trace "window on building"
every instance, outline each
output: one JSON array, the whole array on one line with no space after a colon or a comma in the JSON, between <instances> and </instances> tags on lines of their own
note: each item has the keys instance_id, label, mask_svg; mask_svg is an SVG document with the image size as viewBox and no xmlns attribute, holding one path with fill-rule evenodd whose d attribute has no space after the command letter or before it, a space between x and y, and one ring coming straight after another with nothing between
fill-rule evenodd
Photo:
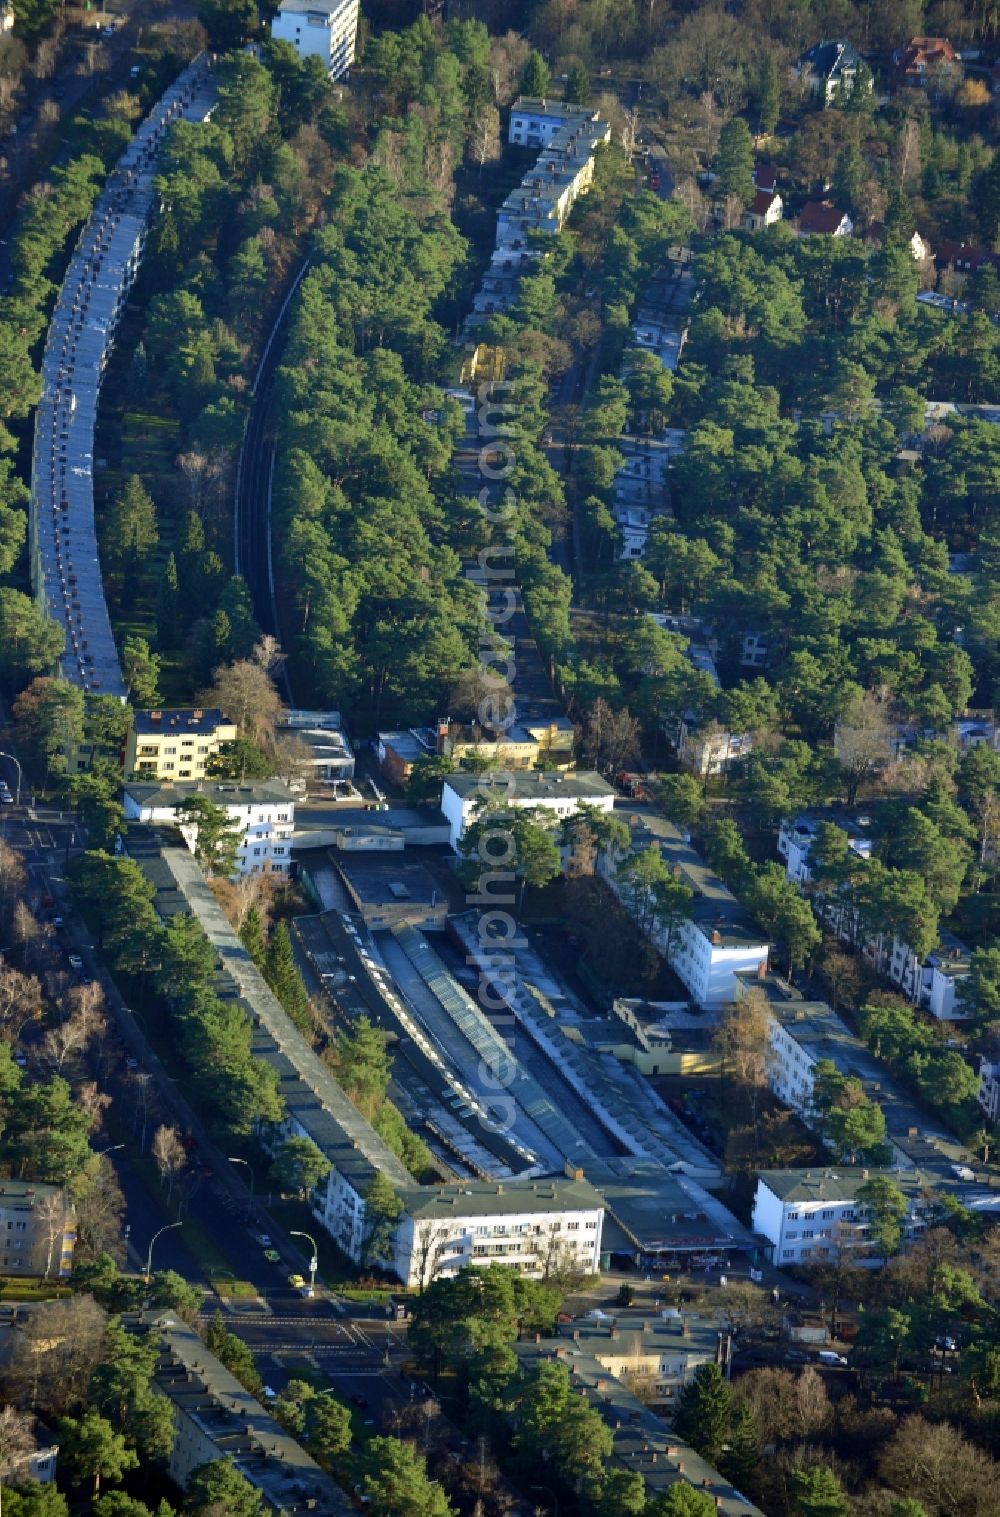
<instances>
[{"instance_id":1,"label":"window on building","mask_svg":"<svg viewBox=\"0 0 1000 1517\"><path fill-rule=\"evenodd\" d=\"M810 1229L804 1229L801 1235L803 1239L810 1239L814 1237L814 1232Z\"/></svg>"}]
</instances>

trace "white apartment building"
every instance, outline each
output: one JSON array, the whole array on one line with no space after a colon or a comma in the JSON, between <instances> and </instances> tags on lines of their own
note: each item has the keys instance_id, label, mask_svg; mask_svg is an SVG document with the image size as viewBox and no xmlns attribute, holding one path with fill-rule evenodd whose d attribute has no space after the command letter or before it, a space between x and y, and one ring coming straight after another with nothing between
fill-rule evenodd
<instances>
[{"instance_id":1,"label":"white apartment building","mask_svg":"<svg viewBox=\"0 0 1000 1517\"><path fill-rule=\"evenodd\" d=\"M781 1268L797 1264L819 1264L835 1260L845 1249L869 1252L869 1211L857 1194L874 1176L885 1176L907 1193L909 1208L904 1230L908 1237L925 1227L918 1199L920 1185L924 1179L919 1173L849 1167L828 1169L765 1171L758 1174L752 1220L753 1230L769 1240L773 1265Z\"/></svg>"},{"instance_id":2,"label":"white apartment building","mask_svg":"<svg viewBox=\"0 0 1000 1517\"><path fill-rule=\"evenodd\" d=\"M285 873L290 869L294 820L294 799L288 787L280 781L268 780L242 785L226 782L167 785L126 784L122 793L125 820L139 823L176 825L179 811L185 801L194 797L202 797L226 812L238 831L240 839L236 857L236 874ZM181 825L179 830L192 853L197 839L196 828Z\"/></svg>"},{"instance_id":3,"label":"white apartment building","mask_svg":"<svg viewBox=\"0 0 1000 1517\"><path fill-rule=\"evenodd\" d=\"M893 936L875 935L860 945L860 952L875 971L888 977L911 1002L930 1011L939 1021L959 1021L967 1018L959 987L968 972L971 952L955 935L944 930L937 946L922 962L907 943ZM870 818L829 811L799 813L795 818L782 820L776 850L785 861L787 877L801 887L813 881L810 852L822 822L829 822L847 833L849 850L859 861L871 858ZM832 895L812 895L813 910L827 928L841 940L857 946L857 924L854 912Z\"/></svg>"},{"instance_id":4,"label":"white apartment building","mask_svg":"<svg viewBox=\"0 0 1000 1517\"><path fill-rule=\"evenodd\" d=\"M449 824L451 847L456 850L469 825L476 820L483 808L503 810L532 808L547 812L560 821L572 816L584 805L606 814L613 812L615 798L615 790L594 771L563 773L497 771L481 775L456 773L444 780L440 808Z\"/></svg>"},{"instance_id":5,"label":"white apartment building","mask_svg":"<svg viewBox=\"0 0 1000 1517\"><path fill-rule=\"evenodd\" d=\"M396 1228L393 1267L405 1285L423 1287L435 1278L455 1276L463 1267L502 1264L537 1279L554 1269L568 1265L585 1274L599 1274L604 1204L599 1194L585 1181L558 1176L547 1179L496 1182L467 1181L406 1191L399 1195L405 1209Z\"/></svg>"},{"instance_id":6,"label":"white apartment building","mask_svg":"<svg viewBox=\"0 0 1000 1517\"><path fill-rule=\"evenodd\" d=\"M289 42L302 60L310 56L318 56L333 80L345 75L354 61L359 15L359 0L282 0L271 27L272 39Z\"/></svg>"},{"instance_id":7,"label":"white apartment building","mask_svg":"<svg viewBox=\"0 0 1000 1517\"><path fill-rule=\"evenodd\" d=\"M638 853L656 845L673 876L692 890L691 914L670 931L655 926L649 934L650 940L688 989L693 1000L700 1005L720 1005L733 1001L739 993L741 975L757 976L767 970L770 945L759 928L748 919L738 901L674 825L661 817L648 814L631 818L631 849L614 855L602 851L597 869L628 910L633 906L616 872L629 852Z\"/></svg>"},{"instance_id":8,"label":"white apartment building","mask_svg":"<svg viewBox=\"0 0 1000 1517\"><path fill-rule=\"evenodd\" d=\"M855 816L840 812L823 810L799 813L793 818L783 818L780 825L776 851L785 862L787 879L799 885L810 882L813 878L809 862L809 854L818 834L820 825L825 822L835 825L847 834L849 850L859 858L870 859L872 851L871 819L865 815Z\"/></svg>"}]
</instances>

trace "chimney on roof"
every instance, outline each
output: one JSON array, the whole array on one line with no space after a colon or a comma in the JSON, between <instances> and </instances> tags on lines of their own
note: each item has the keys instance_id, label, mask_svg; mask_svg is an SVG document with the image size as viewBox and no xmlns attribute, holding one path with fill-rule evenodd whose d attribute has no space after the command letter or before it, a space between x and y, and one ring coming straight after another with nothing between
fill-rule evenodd
<instances>
[{"instance_id":1,"label":"chimney on roof","mask_svg":"<svg viewBox=\"0 0 1000 1517\"><path fill-rule=\"evenodd\" d=\"M162 711L156 710L152 710L150 713L150 722L158 722L162 720Z\"/></svg>"},{"instance_id":2,"label":"chimney on roof","mask_svg":"<svg viewBox=\"0 0 1000 1517\"><path fill-rule=\"evenodd\" d=\"M713 928L711 936L711 941L713 945L721 945L722 939L721 934L717 928Z\"/></svg>"}]
</instances>

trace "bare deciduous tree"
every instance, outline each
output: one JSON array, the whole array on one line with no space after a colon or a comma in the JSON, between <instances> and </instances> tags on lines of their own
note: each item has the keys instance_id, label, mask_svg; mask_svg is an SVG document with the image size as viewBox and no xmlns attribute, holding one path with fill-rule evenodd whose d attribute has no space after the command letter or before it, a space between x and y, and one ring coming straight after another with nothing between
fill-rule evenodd
<instances>
[{"instance_id":1,"label":"bare deciduous tree","mask_svg":"<svg viewBox=\"0 0 1000 1517\"><path fill-rule=\"evenodd\" d=\"M20 1467L22 1470L38 1447L34 1434L34 1418L31 1413L21 1412L9 1405L0 1409L0 1481L10 1479Z\"/></svg>"},{"instance_id":2,"label":"bare deciduous tree","mask_svg":"<svg viewBox=\"0 0 1000 1517\"><path fill-rule=\"evenodd\" d=\"M153 1156L161 1176L161 1182L166 1184L168 1206L171 1199L176 1178L186 1165L187 1158L179 1130L162 1123L157 1129L153 1137L152 1150Z\"/></svg>"},{"instance_id":3,"label":"bare deciduous tree","mask_svg":"<svg viewBox=\"0 0 1000 1517\"><path fill-rule=\"evenodd\" d=\"M59 1301L48 1303L31 1312L11 1336L9 1353L3 1372L5 1391L17 1401L28 1404L46 1417L64 1412L78 1403L85 1393L91 1375L101 1356L106 1316L90 1295L76 1295Z\"/></svg>"},{"instance_id":4,"label":"bare deciduous tree","mask_svg":"<svg viewBox=\"0 0 1000 1517\"><path fill-rule=\"evenodd\" d=\"M212 684L199 698L204 706L221 708L238 727L241 733L263 746L270 747L273 742L275 725L282 711L282 703L268 672L258 657L256 648L253 660L241 660L214 670Z\"/></svg>"},{"instance_id":5,"label":"bare deciduous tree","mask_svg":"<svg viewBox=\"0 0 1000 1517\"><path fill-rule=\"evenodd\" d=\"M0 1039L16 1043L25 1023L40 1016L42 1002L42 987L36 976L24 974L0 959Z\"/></svg>"},{"instance_id":6,"label":"bare deciduous tree","mask_svg":"<svg viewBox=\"0 0 1000 1517\"><path fill-rule=\"evenodd\" d=\"M861 786L889 763L892 756L893 723L889 703L874 692L866 691L855 703L838 726L835 741L835 752L844 777L847 801L853 806Z\"/></svg>"}]
</instances>

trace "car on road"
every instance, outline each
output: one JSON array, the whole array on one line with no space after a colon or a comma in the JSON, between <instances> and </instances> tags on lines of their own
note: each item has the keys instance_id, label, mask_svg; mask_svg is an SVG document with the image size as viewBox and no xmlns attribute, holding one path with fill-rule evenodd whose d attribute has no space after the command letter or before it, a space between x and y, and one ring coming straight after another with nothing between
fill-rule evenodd
<instances>
[{"instance_id":1,"label":"car on road","mask_svg":"<svg viewBox=\"0 0 1000 1517\"><path fill-rule=\"evenodd\" d=\"M304 1278L301 1274L293 1273L288 1276L288 1282L293 1288L297 1290L304 1286L305 1282Z\"/></svg>"},{"instance_id":2,"label":"car on road","mask_svg":"<svg viewBox=\"0 0 1000 1517\"><path fill-rule=\"evenodd\" d=\"M302 1286L298 1287L298 1294L305 1299L313 1299L315 1294L314 1287L305 1282Z\"/></svg>"},{"instance_id":3,"label":"car on road","mask_svg":"<svg viewBox=\"0 0 1000 1517\"><path fill-rule=\"evenodd\" d=\"M68 962L71 968L78 973L82 971L84 967L82 958L77 954L71 952L68 956Z\"/></svg>"},{"instance_id":4,"label":"car on road","mask_svg":"<svg viewBox=\"0 0 1000 1517\"><path fill-rule=\"evenodd\" d=\"M14 797L9 791L0 792L0 804L11 806L14 806Z\"/></svg>"},{"instance_id":5,"label":"car on road","mask_svg":"<svg viewBox=\"0 0 1000 1517\"><path fill-rule=\"evenodd\" d=\"M265 1401L273 1401L277 1399L277 1392L271 1387L267 1385L263 1385L263 1394Z\"/></svg>"},{"instance_id":6,"label":"car on road","mask_svg":"<svg viewBox=\"0 0 1000 1517\"><path fill-rule=\"evenodd\" d=\"M142 65L136 64L130 68L129 73L130 79L136 79L142 74Z\"/></svg>"},{"instance_id":7,"label":"car on road","mask_svg":"<svg viewBox=\"0 0 1000 1517\"><path fill-rule=\"evenodd\" d=\"M57 915L52 917L52 926L58 930L62 929L64 925L64 920L62 916Z\"/></svg>"},{"instance_id":8,"label":"car on road","mask_svg":"<svg viewBox=\"0 0 1000 1517\"><path fill-rule=\"evenodd\" d=\"M264 1249L268 1249L272 1247L272 1241L269 1235L264 1232L256 1231L251 1231L250 1235L252 1239Z\"/></svg>"},{"instance_id":9,"label":"car on road","mask_svg":"<svg viewBox=\"0 0 1000 1517\"><path fill-rule=\"evenodd\" d=\"M276 1264L280 1263L280 1255L278 1251L271 1247L264 1249L264 1257L269 1263Z\"/></svg>"}]
</instances>

